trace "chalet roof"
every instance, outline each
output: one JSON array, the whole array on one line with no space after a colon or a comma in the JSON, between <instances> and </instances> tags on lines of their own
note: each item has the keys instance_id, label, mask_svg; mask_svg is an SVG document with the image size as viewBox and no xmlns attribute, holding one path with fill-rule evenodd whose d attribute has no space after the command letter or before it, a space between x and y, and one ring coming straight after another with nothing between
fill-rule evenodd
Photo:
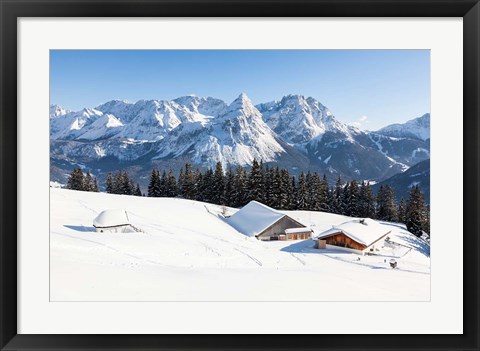
<instances>
[{"instance_id":1,"label":"chalet roof","mask_svg":"<svg viewBox=\"0 0 480 351\"><path fill-rule=\"evenodd\" d=\"M230 225L243 234L249 236L255 236L261 233L270 226L286 215L259 202L255 201L251 201L227 220Z\"/></svg>"},{"instance_id":2,"label":"chalet roof","mask_svg":"<svg viewBox=\"0 0 480 351\"><path fill-rule=\"evenodd\" d=\"M368 247L369 246L390 232L388 228L369 218L363 219L357 219L345 222L339 225L335 226L323 232L316 236L316 239L321 239L332 235L333 234L341 232L355 241Z\"/></svg>"},{"instance_id":3,"label":"chalet roof","mask_svg":"<svg viewBox=\"0 0 480 351\"><path fill-rule=\"evenodd\" d=\"M111 227L125 225L129 225L130 223L126 211L123 209L107 209L102 212L94 219L93 223L94 227Z\"/></svg>"},{"instance_id":4,"label":"chalet roof","mask_svg":"<svg viewBox=\"0 0 480 351\"><path fill-rule=\"evenodd\" d=\"M312 229L308 227L303 227L301 228L289 228L285 230L285 233L288 234L297 233L312 232Z\"/></svg>"}]
</instances>

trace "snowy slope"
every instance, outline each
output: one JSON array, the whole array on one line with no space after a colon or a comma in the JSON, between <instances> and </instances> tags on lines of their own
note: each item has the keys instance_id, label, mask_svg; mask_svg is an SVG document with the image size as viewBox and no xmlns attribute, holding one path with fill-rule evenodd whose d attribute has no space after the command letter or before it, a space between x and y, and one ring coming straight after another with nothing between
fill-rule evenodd
<instances>
[{"instance_id":1,"label":"snowy slope","mask_svg":"<svg viewBox=\"0 0 480 351\"><path fill-rule=\"evenodd\" d=\"M360 257L356 255L333 250L320 251L312 248L313 241L262 242L239 233L218 215L222 209L218 206L181 199L150 198L81 192L51 188L51 301L58 301L222 301L406 301L426 301L430 300L429 246L408 233L401 226L391 225L392 237L399 244L393 248L385 248L385 256ZM141 229L143 233L111 234L94 232L93 220L102 211L111 208L125 208L132 224ZM347 217L317 212L294 211L287 214L318 231L346 221ZM398 269L392 270L385 261L394 256L399 263ZM229 215L237 211L229 208Z\"/></svg>"}]
</instances>

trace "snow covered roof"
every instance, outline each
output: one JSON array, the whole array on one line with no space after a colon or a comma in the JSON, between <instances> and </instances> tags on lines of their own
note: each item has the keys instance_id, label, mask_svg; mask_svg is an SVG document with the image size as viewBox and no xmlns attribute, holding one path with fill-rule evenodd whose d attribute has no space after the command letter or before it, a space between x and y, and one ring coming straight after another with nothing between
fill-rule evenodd
<instances>
[{"instance_id":1,"label":"snow covered roof","mask_svg":"<svg viewBox=\"0 0 480 351\"><path fill-rule=\"evenodd\" d=\"M110 209L102 211L94 220L93 223L94 227L111 227L125 225L130 225L129 220L126 211L123 209Z\"/></svg>"},{"instance_id":2,"label":"snow covered roof","mask_svg":"<svg viewBox=\"0 0 480 351\"><path fill-rule=\"evenodd\" d=\"M229 218L228 219L228 223L237 230L247 236L255 236L261 233L271 225L286 215L263 204L256 201L251 201L245 206Z\"/></svg>"},{"instance_id":3,"label":"snow covered roof","mask_svg":"<svg viewBox=\"0 0 480 351\"><path fill-rule=\"evenodd\" d=\"M388 228L369 218L359 219L348 221L336 226L332 226L332 228L325 231L316 236L316 239L324 238L336 233L341 232L355 241L368 247L376 241L390 232Z\"/></svg>"},{"instance_id":4,"label":"snow covered roof","mask_svg":"<svg viewBox=\"0 0 480 351\"><path fill-rule=\"evenodd\" d=\"M312 229L308 227L305 227L301 228L290 228L285 230L285 232L286 234L297 233L311 232L312 230Z\"/></svg>"}]
</instances>

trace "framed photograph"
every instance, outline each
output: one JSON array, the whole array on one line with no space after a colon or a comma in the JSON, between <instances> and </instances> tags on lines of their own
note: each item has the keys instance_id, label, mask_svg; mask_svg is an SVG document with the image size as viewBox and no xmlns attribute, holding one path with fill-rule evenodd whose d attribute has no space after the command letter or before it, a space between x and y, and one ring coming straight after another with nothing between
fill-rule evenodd
<instances>
[{"instance_id":1,"label":"framed photograph","mask_svg":"<svg viewBox=\"0 0 480 351\"><path fill-rule=\"evenodd\" d=\"M349 349L429 349L478 350L478 155L480 6L477 0L379 1L228 2L224 1L38 1L28 2L2 1L1 169L1 305L0 346L2 350L45 349Z\"/></svg>"}]
</instances>

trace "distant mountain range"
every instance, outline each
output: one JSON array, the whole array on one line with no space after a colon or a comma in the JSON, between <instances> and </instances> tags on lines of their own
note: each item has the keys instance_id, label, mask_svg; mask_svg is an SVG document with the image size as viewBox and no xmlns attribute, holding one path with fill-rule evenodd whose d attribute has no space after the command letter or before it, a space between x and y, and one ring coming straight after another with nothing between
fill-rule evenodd
<instances>
[{"instance_id":1,"label":"distant mountain range","mask_svg":"<svg viewBox=\"0 0 480 351\"><path fill-rule=\"evenodd\" d=\"M51 180L64 182L67 175L76 164L89 170L101 179L110 171L126 169L144 185L149 170L153 167L180 169L187 161L201 168L213 167L218 160L225 168L240 165L248 167L254 158L288 168L293 175L308 169L325 173L333 179L340 175L346 180L353 179L382 181L430 157L429 133L430 115L426 114L403 124L390 125L377 131L366 131L346 124L336 119L330 110L314 98L297 95L288 95L279 100L256 105L243 93L229 105L220 99L209 97L184 96L173 100L141 100L135 103L114 100L93 108L88 108L75 112L56 105L50 106Z\"/></svg>"}]
</instances>

